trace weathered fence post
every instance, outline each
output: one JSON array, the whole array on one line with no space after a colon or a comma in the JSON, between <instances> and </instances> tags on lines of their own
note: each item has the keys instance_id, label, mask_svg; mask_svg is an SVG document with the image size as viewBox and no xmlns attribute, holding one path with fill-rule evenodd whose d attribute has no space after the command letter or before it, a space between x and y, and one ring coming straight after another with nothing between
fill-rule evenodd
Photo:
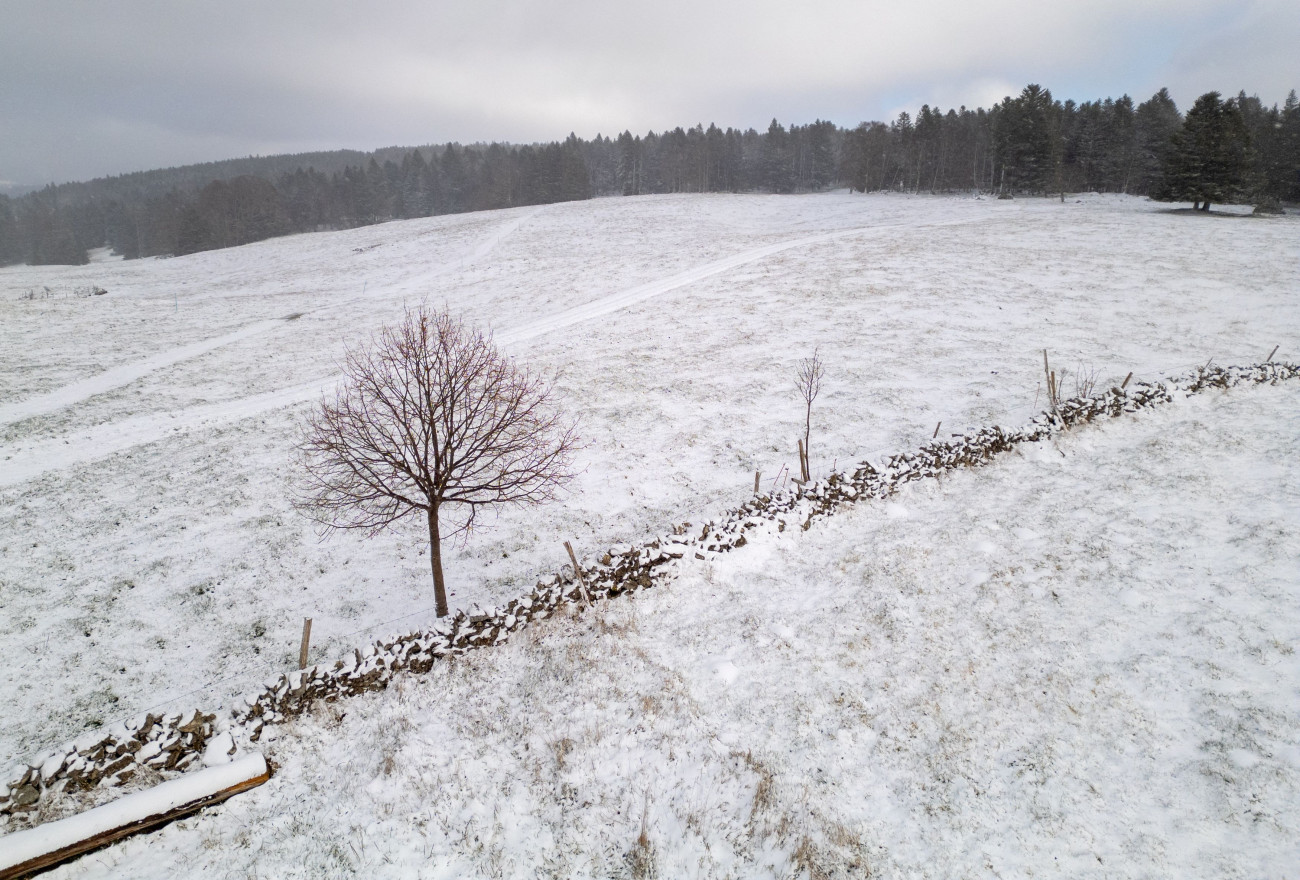
<instances>
[{"instance_id":1,"label":"weathered fence post","mask_svg":"<svg viewBox=\"0 0 1300 880\"><path fill-rule=\"evenodd\" d=\"M301 642L299 661L299 669L305 669L307 665L312 619L309 617L304 619L304 623Z\"/></svg>"},{"instance_id":2,"label":"weathered fence post","mask_svg":"<svg viewBox=\"0 0 1300 880\"><path fill-rule=\"evenodd\" d=\"M564 545L572 564L576 578L577 578L586 604L590 604L591 600L582 571L570 542L565 541Z\"/></svg>"}]
</instances>

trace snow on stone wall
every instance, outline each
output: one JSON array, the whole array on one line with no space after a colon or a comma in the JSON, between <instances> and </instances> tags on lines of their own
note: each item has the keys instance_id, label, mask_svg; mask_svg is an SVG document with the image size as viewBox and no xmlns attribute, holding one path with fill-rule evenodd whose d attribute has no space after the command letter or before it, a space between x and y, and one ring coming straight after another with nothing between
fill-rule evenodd
<instances>
[{"instance_id":1,"label":"snow on stone wall","mask_svg":"<svg viewBox=\"0 0 1300 880\"><path fill-rule=\"evenodd\" d=\"M160 715L147 713L130 721L90 732L26 765L14 768L0 797L0 813L12 814L34 809L41 798L51 793L74 792L101 786L115 787L129 781L144 767L163 773L179 774L199 766L216 730L217 716L193 709L185 712ZM231 753L234 741L228 737Z\"/></svg>"}]
</instances>

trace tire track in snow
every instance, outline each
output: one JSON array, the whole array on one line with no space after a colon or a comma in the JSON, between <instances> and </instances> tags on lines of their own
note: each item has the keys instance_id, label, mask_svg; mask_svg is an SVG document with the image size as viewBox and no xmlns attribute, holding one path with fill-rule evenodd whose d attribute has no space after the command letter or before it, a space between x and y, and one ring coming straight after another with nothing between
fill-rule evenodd
<instances>
[{"instance_id":1,"label":"tire track in snow","mask_svg":"<svg viewBox=\"0 0 1300 880\"><path fill-rule=\"evenodd\" d=\"M35 442L0 458L0 487L15 485L34 479L48 472L61 470L174 436L182 436L196 429L230 423L312 399L320 393L324 383L313 381L266 393L215 404L206 404L177 411L136 416L60 437Z\"/></svg>"},{"instance_id":2,"label":"tire track in snow","mask_svg":"<svg viewBox=\"0 0 1300 880\"><path fill-rule=\"evenodd\" d=\"M469 267L490 254L507 238L515 233L524 223L536 218L550 206L544 205L510 220L494 228L480 238L471 251L459 257L444 262L440 265L420 275L419 280L421 284ZM317 315L368 300L368 296L364 293L347 299L320 306L304 314ZM386 285L389 292L402 289L402 282ZM373 290L377 291L384 289L377 285Z\"/></svg>"},{"instance_id":3,"label":"tire track in snow","mask_svg":"<svg viewBox=\"0 0 1300 880\"><path fill-rule=\"evenodd\" d=\"M127 385L155 371L205 354L213 350L257 335L285 322L288 318L277 318L256 323L227 334L176 348L123 366L111 368L86 379L80 380L42 394L0 407L0 425L12 424L26 419L56 411L89 398Z\"/></svg>"},{"instance_id":4,"label":"tire track in snow","mask_svg":"<svg viewBox=\"0 0 1300 880\"><path fill-rule=\"evenodd\" d=\"M229 423L315 399L335 385L339 376L329 376L270 392L220 403L202 405L172 412L133 417L65 436L37 442L8 453L0 446L0 487L21 484L51 471L60 470L203 427ZM565 310L493 335L496 342L503 345L515 344L618 311L738 267L793 249L867 234L900 229L930 229L969 224L989 219L984 215L925 223L894 223L831 231L761 246ZM494 246L499 234L484 240L474 252L473 260L487 254ZM512 232L532 214L506 225Z\"/></svg>"},{"instance_id":5,"label":"tire track in snow","mask_svg":"<svg viewBox=\"0 0 1300 880\"><path fill-rule=\"evenodd\" d=\"M201 356L214 350L253 337L293 319L286 317L262 321L223 335L176 348L123 366L111 368L93 376L17 402L0 406L0 427L59 410L97 395L126 386L158 370ZM433 278L474 263L491 253L501 241L515 232L523 223L536 217L545 208L540 208L509 221L481 238L469 254L447 263L431 274ZM353 304L366 298L361 295L339 302L335 302L301 314L315 314Z\"/></svg>"},{"instance_id":6,"label":"tire track in snow","mask_svg":"<svg viewBox=\"0 0 1300 880\"><path fill-rule=\"evenodd\" d=\"M926 229L973 223L986 217L974 217L927 223L901 223L876 225L822 233L776 243L749 250L652 282L592 301L493 335L498 344L507 345L524 341L595 318L604 316L693 283L789 250L869 233L903 228Z\"/></svg>"}]
</instances>

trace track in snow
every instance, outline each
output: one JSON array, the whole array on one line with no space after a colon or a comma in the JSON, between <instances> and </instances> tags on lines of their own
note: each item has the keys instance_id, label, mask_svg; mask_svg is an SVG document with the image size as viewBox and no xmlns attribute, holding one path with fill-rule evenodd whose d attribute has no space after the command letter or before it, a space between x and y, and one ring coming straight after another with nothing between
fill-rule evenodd
<instances>
[{"instance_id":1,"label":"track in snow","mask_svg":"<svg viewBox=\"0 0 1300 880\"><path fill-rule=\"evenodd\" d=\"M156 371L203 355L219 348L250 338L301 316L295 315L258 322L227 334L176 348L126 365L109 369L88 378L74 382L52 391L0 407L0 427L59 410L90 398L128 385ZM495 250L502 240L515 232L522 224L538 215L543 209L539 209L512 219L481 238L470 253L452 262L448 262L431 274L435 277L460 269L481 259ZM314 314L352 304L366 298L361 295L339 302L331 303L303 314Z\"/></svg>"},{"instance_id":2,"label":"track in snow","mask_svg":"<svg viewBox=\"0 0 1300 880\"><path fill-rule=\"evenodd\" d=\"M153 372L202 355L221 347L252 337L284 323L287 317L258 322L227 334L176 348L127 365L112 368L91 377L71 383L55 390L0 407L0 425L7 425L59 410L92 397L127 385Z\"/></svg>"},{"instance_id":3,"label":"track in snow","mask_svg":"<svg viewBox=\"0 0 1300 880\"><path fill-rule=\"evenodd\" d=\"M217 404L208 404L176 411L129 418L19 448L1 458L0 487L20 484L47 473L98 459L203 426L230 423L317 398L339 380L336 374L274 391ZM607 315L727 271L784 252L816 244L893 229L925 229L970 224L986 218L976 217L926 223L891 223L826 232L758 247L617 293L494 334L495 341L502 345L516 344L599 317ZM467 260L480 259L536 212L516 218L482 240ZM92 383L92 378L41 397L53 397L78 386ZM234 341L232 334L210 342L222 344ZM254 327L236 332L252 335ZM158 359L186 350L181 348ZM279 321L261 322L271 326ZM183 359L176 356L168 364ZM142 369L135 378L149 371Z\"/></svg>"},{"instance_id":4,"label":"track in snow","mask_svg":"<svg viewBox=\"0 0 1300 880\"><path fill-rule=\"evenodd\" d=\"M906 223L884 224L823 233L759 247L679 273L664 279L619 292L526 324L494 334L495 341L503 345L526 341L581 322L606 315L746 264L797 248L878 231L903 228L923 229L968 224L985 218L968 218L930 223Z\"/></svg>"}]
</instances>

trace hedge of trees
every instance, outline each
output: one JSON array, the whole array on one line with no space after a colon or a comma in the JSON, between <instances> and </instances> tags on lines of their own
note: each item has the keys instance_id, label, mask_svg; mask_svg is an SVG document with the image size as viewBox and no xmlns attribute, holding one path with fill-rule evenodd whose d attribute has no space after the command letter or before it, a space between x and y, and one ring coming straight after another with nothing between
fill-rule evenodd
<instances>
[{"instance_id":1,"label":"hedge of trees","mask_svg":"<svg viewBox=\"0 0 1300 880\"><path fill-rule=\"evenodd\" d=\"M941 110L927 105L890 123L866 122L848 130L822 120L787 128L774 119L765 131L701 126L636 136L629 133L536 145L476 144L247 158L48 187L18 198L0 197L0 263L73 264L86 262L88 249L107 246L126 258L176 254L233 246L289 233L353 227L395 219L582 199L602 195L690 192L810 192L844 185L857 191L984 192L1012 195L1090 191L1130 193L1207 208L1214 202L1300 202L1300 104L1293 90L1281 109L1242 94L1226 100L1216 91L1200 97L1184 117L1164 88L1140 105L1127 96L1081 103L1056 101L1049 90L1033 84L991 108Z\"/></svg>"}]
</instances>

